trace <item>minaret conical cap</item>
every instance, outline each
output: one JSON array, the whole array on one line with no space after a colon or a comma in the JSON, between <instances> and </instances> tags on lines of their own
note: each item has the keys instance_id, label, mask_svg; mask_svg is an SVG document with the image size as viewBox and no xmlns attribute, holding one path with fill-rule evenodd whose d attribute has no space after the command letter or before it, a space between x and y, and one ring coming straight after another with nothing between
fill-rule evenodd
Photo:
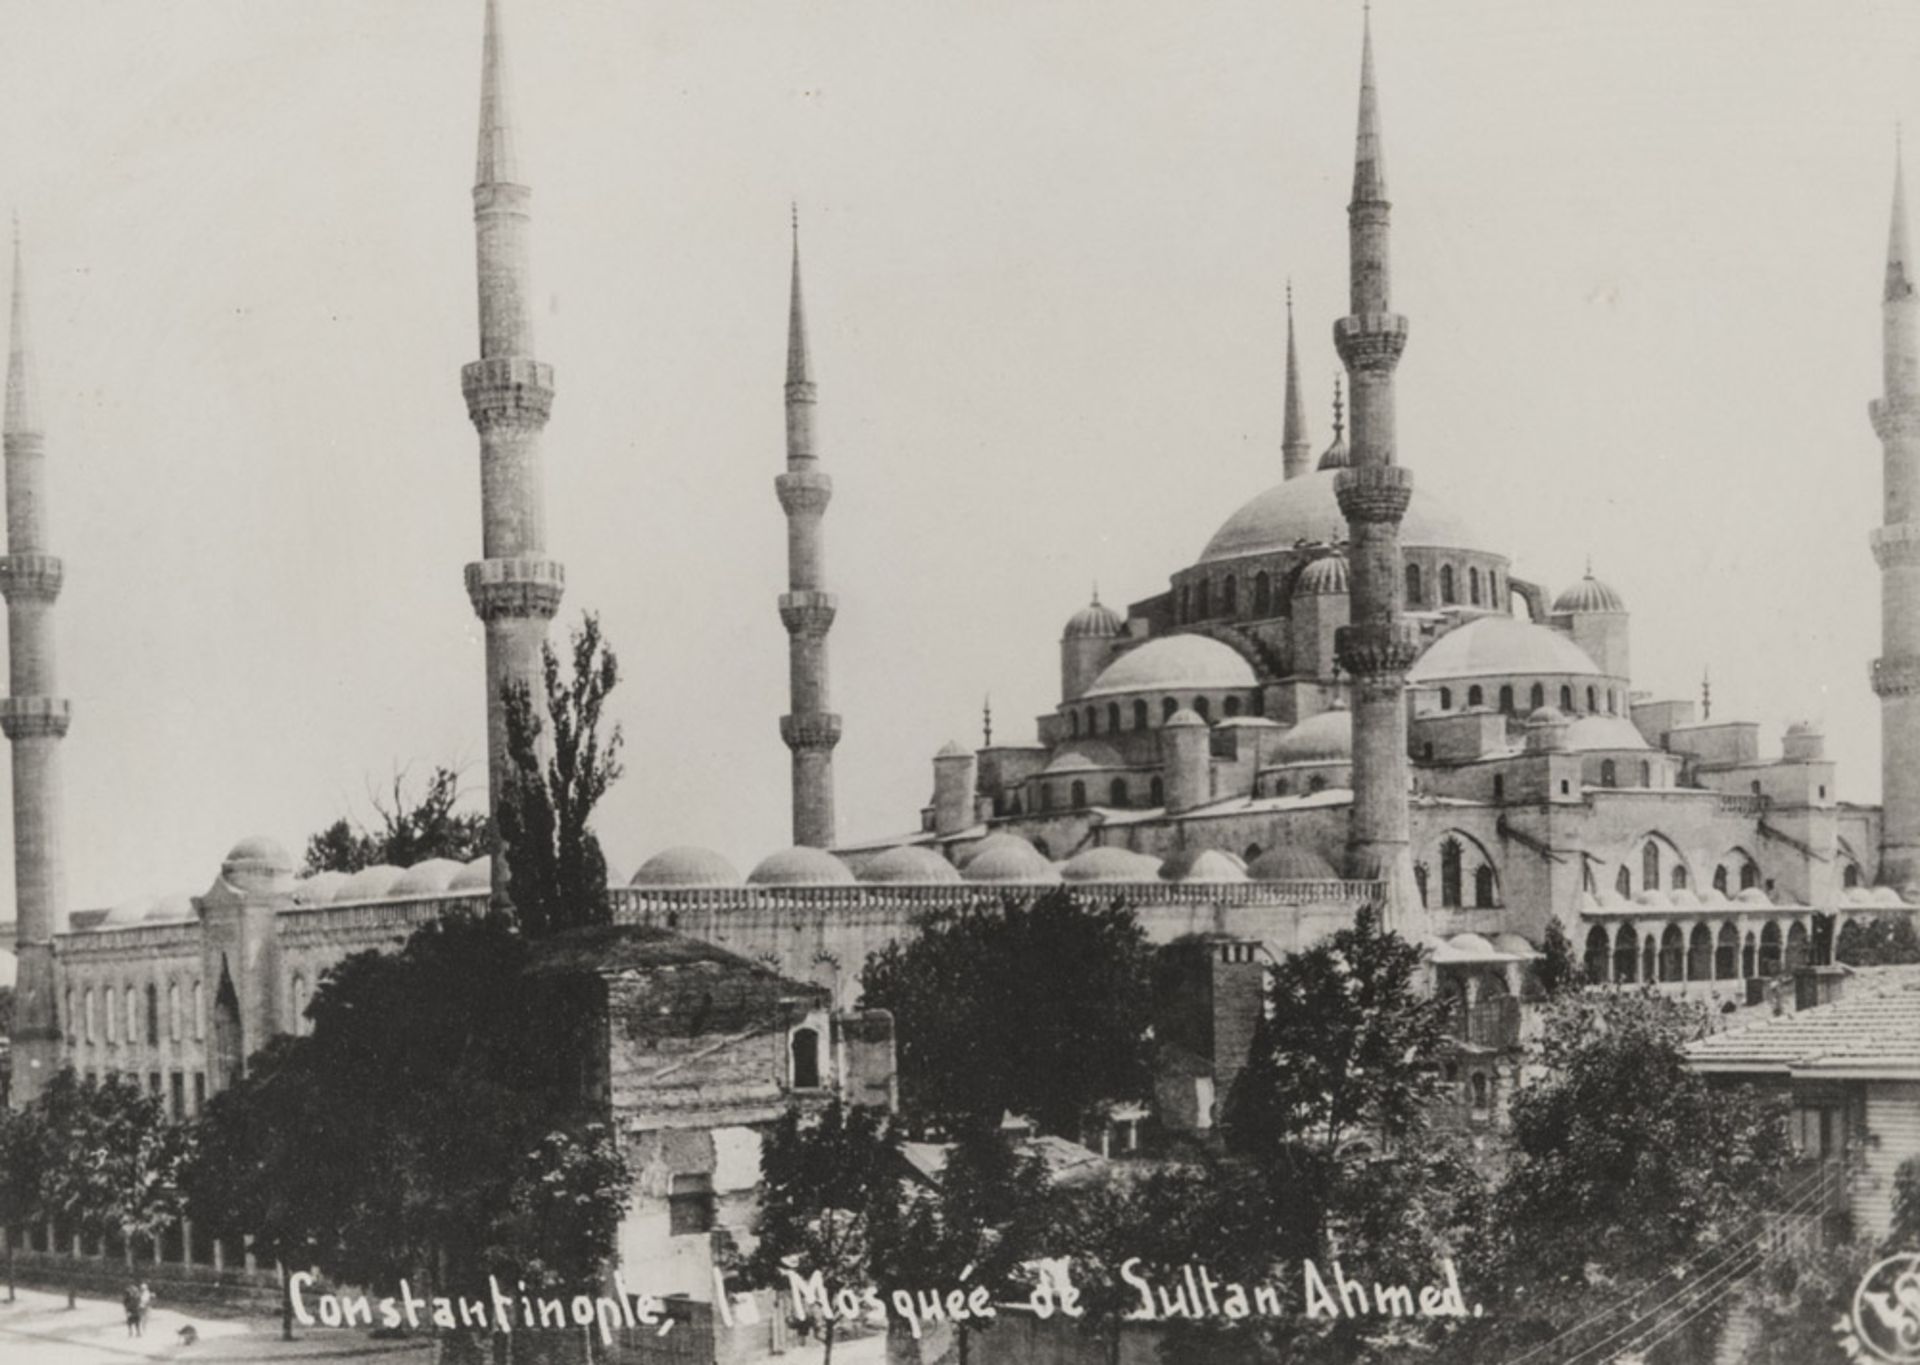
<instances>
[{"instance_id":1,"label":"minaret conical cap","mask_svg":"<svg viewBox=\"0 0 1920 1365\"><path fill-rule=\"evenodd\" d=\"M1914 293L1911 273L1909 269L1910 248L1904 188L1903 156L1897 139L1893 200L1891 214L1884 300L1891 301L1908 298Z\"/></svg>"},{"instance_id":2,"label":"minaret conical cap","mask_svg":"<svg viewBox=\"0 0 1920 1365\"><path fill-rule=\"evenodd\" d=\"M1288 477L1303 471L1309 452L1309 440L1300 383L1295 333L1292 290L1289 283L1287 295L1287 343L1282 450L1286 457Z\"/></svg>"},{"instance_id":3,"label":"minaret conical cap","mask_svg":"<svg viewBox=\"0 0 1920 1365\"><path fill-rule=\"evenodd\" d=\"M40 430L34 392L20 232L17 220L14 225L10 336L4 416L4 431L8 434L36 433Z\"/></svg>"},{"instance_id":4,"label":"minaret conical cap","mask_svg":"<svg viewBox=\"0 0 1920 1365\"><path fill-rule=\"evenodd\" d=\"M793 231L788 349L786 382L790 385L812 384L812 377L805 321L796 206L793 216Z\"/></svg>"},{"instance_id":5,"label":"minaret conical cap","mask_svg":"<svg viewBox=\"0 0 1920 1365\"><path fill-rule=\"evenodd\" d=\"M1387 198L1383 148L1379 127L1378 103L1375 82L1369 11L1363 20L1363 47L1355 164L1352 197L1354 203L1385 202Z\"/></svg>"},{"instance_id":6,"label":"minaret conical cap","mask_svg":"<svg viewBox=\"0 0 1920 1365\"><path fill-rule=\"evenodd\" d=\"M486 0L482 68L482 80L475 185L520 184L511 117L509 69L500 19L500 0Z\"/></svg>"}]
</instances>

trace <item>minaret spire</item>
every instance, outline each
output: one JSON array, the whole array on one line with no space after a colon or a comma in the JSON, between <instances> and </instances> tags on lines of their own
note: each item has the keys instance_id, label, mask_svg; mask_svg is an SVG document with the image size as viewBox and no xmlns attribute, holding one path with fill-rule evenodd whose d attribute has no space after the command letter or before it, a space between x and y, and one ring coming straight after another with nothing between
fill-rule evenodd
<instances>
[{"instance_id":1,"label":"minaret spire","mask_svg":"<svg viewBox=\"0 0 1920 1365\"><path fill-rule=\"evenodd\" d=\"M1363 15L1363 43L1352 201L1356 203L1385 203L1387 199L1384 154L1379 125L1378 99L1375 82L1370 13L1370 6Z\"/></svg>"},{"instance_id":2,"label":"minaret spire","mask_svg":"<svg viewBox=\"0 0 1920 1365\"><path fill-rule=\"evenodd\" d=\"M819 469L814 440L814 414L816 398L805 322L796 206L794 210L785 402L787 435L786 470L776 478L776 492L788 520L789 590L779 598L780 614L789 636L790 710L780 723L782 737L791 753L793 839L796 845L829 848L836 841L832 755L841 733L841 717L830 710L826 638L837 612L837 598L824 587L822 518L832 496L832 478Z\"/></svg>"},{"instance_id":3,"label":"minaret spire","mask_svg":"<svg viewBox=\"0 0 1920 1365\"><path fill-rule=\"evenodd\" d=\"M1292 479L1308 472L1313 466L1300 383L1295 332L1292 284L1289 280L1286 294L1287 316L1287 345L1282 449L1284 478Z\"/></svg>"},{"instance_id":4,"label":"minaret spire","mask_svg":"<svg viewBox=\"0 0 1920 1365\"><path fill-rule=\"evenodd\" d=\"M552 368L534 359L530 246L530 188L522 182L514 149L501 0L486 0L474 203L480 358L462 368L462 390L481 444L482 558L465 566L465 581L470 600L485 629L490 811L499 830L502 799L513 777L506 722L509 692L525 688L538 706L543 687L541 660L549 623L564 593L564 566L546 555L541 437L553 397ZM495 904L506 904L507 872L501 846L496 842L491 863Z\"/></svg>"},{"instance_id":5,"label":"minaret spire","mask_svg":"<svg viewBox=\"0 0 1920 1365\"><path fill-rule=\"evenodd\" d=\"M0 702L0 731L10 741L14 830L17 980L12 1039L14 1101L24 1103L38 1094L60 1064L60 1027L56 1011L53 939L67 928L58 750L70 722L70 702L57 695L52 610L63 581L63 561L46 551L44 442L35 400L20 235L16 221L13 254L12 307L3 433L7 554L0 561L0 594L5 597L11 645L8 662L9 695Z\"/></svg>"}]
</instances>

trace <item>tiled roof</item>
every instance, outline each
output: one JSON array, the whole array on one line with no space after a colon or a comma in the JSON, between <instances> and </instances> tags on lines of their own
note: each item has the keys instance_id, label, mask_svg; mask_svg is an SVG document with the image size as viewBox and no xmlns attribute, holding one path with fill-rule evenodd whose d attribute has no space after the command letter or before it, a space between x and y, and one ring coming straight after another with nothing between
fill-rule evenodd
<instances>
[{"instance_id":1,"label":"tiled roof","mask_svg":"<svg viewBox=\"0 0 1920 1365\"><path fill-rule=\"evenodd\" d=\"M1707 1071L1772 1072L1804 1076L1920 1078L1920 966L1857 970L1835 1003L1771 1017L1694 1042L1687 1049L1691 1066Z\"/></svg>"}]
</instances>

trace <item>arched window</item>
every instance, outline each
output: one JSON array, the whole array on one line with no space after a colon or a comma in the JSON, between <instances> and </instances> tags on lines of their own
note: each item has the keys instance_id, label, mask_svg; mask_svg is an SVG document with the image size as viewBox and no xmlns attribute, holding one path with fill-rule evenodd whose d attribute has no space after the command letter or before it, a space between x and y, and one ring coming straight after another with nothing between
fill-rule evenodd
<instances>
[{"instance_id":1,"label":"arched window","mask_svg":"<svg viewBox=\"0 0 1920 1365\"><path fill-rule=\"evenodd\" d=\"M103 1007L105 1031L105 1041L109 1044L116 1044L119 1039L119 1026L120 1020L118 992L114 986L108 984L103 991L104 1003Z\"/></svg>"},{"instance_id":2,"label":"arched window","mask_svg":"<svg viewBox=\"0 0 1920 1365\"><path fill-rule=\"evenodd\" d=\"M1495 804L1504 802L1504 775L1494 774L1492 781L1492 794Z\"/></svg>"},{"instance_id":3,"label":"arched window","mask_svg":"<svg viewBox=\"0 0 1920 1365\"><path fill-rule=\"evenodd\" d=\"M1570 685L1562 685L1560 689L1560 710L1570 713L1574 710L1574 703L1572 689Z\"/></svg>"},{"instance_id":4,"label":"arched window","mask_svg":"<svg viewBox=\"0 0 1920 1365\"><path fill-rule=\"evenodd\" d=\"M1209 699L1203 696L1196 696L1193 701L1193 709L1196 715L1203 721L1211 721L1211 708Z\"/></svg>"},{"instance_id":5,"label":"arched window","mask_svg":"<svg viewBox=\"0 0 1920 1365\"><path fill-rule=\"evenodd\" d=\"M1162 707L1163 721L1171 718L1178 711L1178 700L1169 696L1163 700Z\"/></svg>"},{"instance_id":6,"label":"arched window","mask_svg":"<svg viewBox=\"0 0 1920 1365\"><path fill-rule=\"evenodd\" d=\"M84 1039L89 1044L95 1043L97 1034L97 1003L95 989L89 986L84 993Z\"/></svg>"},{"instance_id":7,"label":"arched window","mask_svg":"<svg viewBox=\"0 0 1920 1365\"><path fill-rule=\"evenodd\" d=\"M1236 696L1228 696L1223 703L1223 715L1228 718L1237 717L1241 712L1241 700Z\"/></svg>"},{"instance_id":8,"label":"arched window","mask_svg":"<svg viewBox=\"0 0 1920 1365\"><path fill-rule=\"evenodd\" d=\"M1677 925L1669 924L1661 934L1658 979L1663 982L1684 981L1685 960L1683 935Z\"/></svg>"},{"instance_id":9,"label":"arched window","mask_svg":"<svg viewBox=\"0 0 1920 1365\"><path fill-rule=\"evenodd\" d=\"M1471 1077L1472 1106L1478 1110L1488 1109L1490 1102L1490 1089L1487 1074L1476 1071Z\"/></svg>"},{"instance_id":10,"label":"arched window","mask_svg":"<svg viewBox=\"0 0 1920 1365\"><path fill-rule=\"evenodd\" d=\"M1071 805L1076 809L1084 808L1086 804L1086 787L1084 781L1076 779L1071 784Z\"/></svg>"},{"instance_id":11,"label":"arched window","mask_svg":"<svg viewBox=\"0 0 1920 1365\"><path fill-rule=\"evenodd\" d=\"M1470 605L1480 605L1481 600L1480 581L1480 575L1477 567L1470 567L1468 572L1469 594Z\"/></svg>"},{"instance_id":12,"label":"arched window","mask_svg":"<svg viewBox=\"0 0 1920 1365\"><path fill-rule=\"evenodd\" d=\"M815 1029L803 1027L795 1030L791 1036L792 1086L796 1089L816 1089L820 1087L821 1081L819 1050L819 1034Z\"/></svg>"},{"instance_id":13,"label":"arched window","mask_svg":"<svg viewBox=\"0 0 1920 1365\"><path fill-rule=\"evenodd\" d=\"M79 1023L76 1011L76 996L74 988L68 987L64 993L64 1032L70 1042L77 1042Z\"/></svg>"},{"instance_id":14,"label":"arched window","mask_svg":"<svg viewBox=\"0 0 1920 1365\"><path fill-rule=\"evenodd\" d=\"M178 982L169 983L167 995L169 1040L177 1043L183 1038L183 1026L181 999Z\"/></svg>"},{"instance_id":15,"label":"arched window","mask_svg":"<svg viewBox=\"0 0 1920 1365\"><path fill-rule=\"evenodd\" d=\"M1640 765L1640 784L1642 788L1651 788L1653 784L1653 775L1650 762L1643 760Z\"/></svg>"},{"instance_id":16,"label":"arched window","mask_svg":"<svg viewBox=\"0 0 1920 1365\"><path fill-rule=\"evenodd\" d=\"M1271 614L1272 604L1271 577L1267 571L1263 570L1256 574L1254 581L1254 613L1256 617L1263 618Z\"/></svg>"},{"instance_id":17,"label":"arched window","mask_svg":"<svg viewBox=\"0 0 1920 1365\"><path fill-rule=\"evenodd\" d=\"M1728 875L1726 867L1723 865L1716 868L1712 880L1713 889L1723 896L1727 894L1728 888Z\"/></svg>"},{"instance_id":18,"label":"arched window","mask_svg":"<svg viewBox=\"0 0 1920 1365\"><path fill-rule=\"evenodd\" d=\"M1596 689L1589 685L1586 690L1586 708L1589 713L1594 713L1598 711Z\"/></svg>"},{"instance_id":19,"label":"arched window","mask_svg":"<svg viewBox=\"0 0 1920 1365\"><path fill-rule=\"evenodd\" d=\"M1601 783L1603 787L1611 788L1617 786L1617 772L1614 760L1608 759L1602 761L1601 768Z\"/></svg>"},{"instance_id":20,"label":"arched window","mask_svg":"<svg viewBox=\"0 0 1920 1365\"><path fill-rule=\"evenodd\" d=\"M1441 905L1446 908L1459 908L1462 904L1462 877L1463 847L1457 839L1449 838L1441 845L1441 878L1442 882Z\"/></svg>"},{"instance_id":21,"label":"arched window","mask_svg":"<svg viewBox=\"0 0 1920 1365\"><path fill-rule=\"evenodd\" d=\"M1755 976L1757 967L1756 954L1756 942L1754 934L1750 931L1745 935L1742 947L1742 977L1749 978Z\"/></svg>"},{"instance_id":22,"label":"arched window","mask_svg":"<svg viewBox=\"0 0 1920 1365\"><path fill-rule=\"evenodd\" d=\"M1070 738L1077 738L1080 734L1080 720L1079 711L1070 711L1068 716L1070 727Z\"/></svg>"},{"instance_id":23,"label":"arched window","mask_svg":"<svg viewBox=\"0 0 1920 1365\"><path fill-rule=\"evenodd\" d=\"M1191 584L1183 584L1180 593L1180 606L1179 615L1182 620L1193 620L1192 603L1192 589Z\"/></svg>"},{"instance_id":24,"label":"arched window","mask_svg":"<svg viewBox=\"0 0 1920 1365\"><path fill-rule=\"evenodd\" d=\"M1618 931L1615 942L1613 964L1613 977L1616 982L1632 983L1637 979L1639 954L1637 936L1631 925L1622 925Z\"/></svg>"},{"instance_id":25,"label":"arched window","mask_svg":"<svg viewBox=\"0 0 1920 1365\"><path fill-rule=\"evenodd\" d=\"M1762 795L1762 783L1757 779L1750 781L1750 794L1757 796Z\"/></svg>"},{"instance_id":26,"label":"arched window","mask_svg":"<svg viewBox=\"0 0 1920 1365\"><path fill-rule=\"evenodd\" d=\"M1087 706L1085 714L1085 731L1088 736L1095 736L1098 732L1097 725L1098 711L1096 706Z\"/></svg>"},{"instance_id":27,"label":"arched window","mask_svg":"<svg viewBox=\"0 0 1920 1365\"><path fill-rule=\"evenodd\" d=\"M1440 596L1442 605L1452 605L1456 599L1453 569L1451 565L1442 565L1439 570Z\"/></svg>"},{"instance_id":28,"label":"arched window","mask_svg":"<svg viewBox=\"0 0 1920 1365\"><path fill-rule=\"evenodd\" d=\"M146 988L146 1036L149 1044L158 1045L160 1041L159 996L157 985L149 983Z\"/></svg>"},{"instance_id":29,"label":"arched window","mask_svg":"<svg viewBox=\"0 0 1920 1365\"><path fill-rule=\"evenodd\" d=\"M1687 966L1687 980L1712 980L1714 966L1714 946L1712 934L1705 924L1696 924L1690 933Z\"/></svg>"},{"instance_id":30,"label":"arched window","mask_svg":"<svg viewBox=\"0 0 1920 1365\"><path fill-rule=\"evenodd\" d=\"M1478 684L1470 686L1467 696L1467 707L1472 708L1477 708L1484 705L1484 691Z\"/></svg>"},{"instance_id":31,"label":"arched window","mask_svg":"<svg viewBox=\"0 0 1920 1365\"><path fill-rule=\"evenodd\" d=\"M1544 686L1537 682L1531 686L1530 695L1530 710L1538 711L1545 705L1545 693Z\"/></svg>"},{"instance_id":32,"label":"arched window","mask_svg":"<svg viewBox=\"0 0 1920 1365\"><path fill-rule=\"evenodd\" d=\"M1736 979L1740 971L1739 955L1740 951L1739 937L1732 924L1723 924L1717 937L1714 964L1714 977L1721 980Z\"/></svg>"},{"instance_id":33,"label":"arched window","mask_svg":"<svg viewBox=\"0 0 1920 1365\"><path fill-rule=\"evenodd\" d=\"M1310 794L1317 793L1326 789L1327 785L1327 778L1320 774L1315 774L1307 781L1306 792Z\"/></svg>"},{"instance_id":34,"label":"arched window","mask_svg":"<svg viewBox=\"0 0 1920 1365\"><path fill-rule=\"evenodd\" d=\"M1038 785L1038 807L1041 812L1050 812L1053 807L1053 789L1051 785L1043 783Z\"/></svg>"},{"instance_id":35,"label":"arched window","mask_svg":"<svg viewBox=\"0 0 1920 1365\"><path fill-rule=\"evenodd\" d=\"M1857 888L1860 884L1860 872L1858 866L1852 863L1846 863L1842 869L1843 888L1848 889Z\"/></svg>"},{"instance_id":36,"label":"arched window","mask_svg":"<svg viewBox=\"0 0 1920 1365\"><path fill-rule=\"evenodd\" d=\"M1149 792L1149 797L1151 805L1156 808L1164 806L1164 782L1161 776L1155 775L1150 779Z\"/></svg>"},{"instance_id":37,"label":"arched window","mask_svg":"<svg viewBox=\"0 0 1920 1365\"><path fill-rule=\"evenodd\" d=\"M1495 894L1495 881L1493 869L1488 865L1483 864L1476 868L1474 875L1475 897L1475 908L1485 909L1494 907L1496 903Z\"/></svg>"},{"instance_id":38,"label":"arched window","mask_svg":"<svg viewBox=\"0 0 1920 1365\"><path fill-rule=\"evenodd\" d=\"M1137 699L1132 703L1133 726L1134 730L1146 730L1149 725L1149 708L1147 702L1143 699Z\"/></svg>"},{"instance_id":39,"label":"arched window","mask_svg":"<svg viewBox=\"0 0 1920 1365\"><path fill-rule=\"evenodd\" d=\"M1203 579L1195 583L1195 619L1206 619L1211 613L1209 583Z\"/></svg>"},{"instance_id":40,"label":"arched window","mask_svg":"<svg viewBox=\"0 0 1920 1365\"><path fill-rule=\"evenodd\" d=\"M1244 849L1241 856L1243 861L1250 865L1259 858L1263 851L1259 843L1251 843Z\"/></svg>"},{"instance_id":41,"label":"arched window","mask_svg":"<svg viewBox=\"0 0 1920 1365\"><path fill-rule=\"evenodd\" d=\"M136 1044L139 1036L139 998L137 989L129 983L124 990L125 1022L125 1038L128 1045Z\"/></svg>"},{"instance_id":42,"label":"arched window","mask_svg":"<svg viewBox=\"0 0 1920 1365\"><path fill-rule=\"evenodd\" d=\"M206 1022L203 984L197 980L193 983L192 992L193 1036L196 1041L204 1040Z\"/></svg>"},{"instance_id":43,"label":"arched window","mask_svg":"<svg viewBox=\"0 0 1920 1365\"><path fill-rule=\"evenodd\" d=\"M1405 591L1406 601L1409 606L1419 605L1422 601L1420 568L1417 564L1410 562L1405 565Z\"/></svg>"},{"instance_id":44,"label":"arched window","mask_svg":"<svg viewBox=\"0 0 1920 1365\"><path fill-rule=\"evenodd\" d=\"M1810 962L1809 938L1805 924L1795 920L1788 933L1786 943L1785 968L1790 972L1807 966Z\"/></svg>"},{"instance_id":45,"label":"arched window","mask_svg":"<svg viewBox=\"0 0 1920 1365\"><path fill-rule=\"evenodd\" d=\"M1689 889L1689 874L1685 865L1677 862L1671 869L1670 880L1671 888L1675 891Z\"/></svg>"},{"instance_id":46,"label":"arched window","mask_svg":"<svg viewBox=\"0 0 1920 1365\"><path fill-rule=\"evenodd\" d=\"M1281 777L1274 783L1274 794L1277 796L1285 796L1290 794L1291 789L1289 779Z\"/></svg>"},{"instance_id":47,"label":"arched window","mask_svg":"<svg viewBox=\"0 0 1920 1365\"><path fill-rule=\"evenodd\" d=\"M1745 890L1754 888L1758 885L1760 877L1758 866L1749 860L1742 864L1740 871L1740 890Z\"/></svg>"},{"instance_id":48,"label":"arched window","mask_svg":"<svg viewBox=\"0 0 1920 1365\"><path fill-rule=\"evenodd\" d=\"M1126 781L1121 778L1115 778L1110 782L1109 791L1109 804L1116 808L1125 808L1128 803L1128 790Z\"/></svg>"},{"instance_id":49,"label":"arched window","mask_svg":"<svg viewBox=\"0 0 1920 1365\"><path fill-rule=\"evenodd\" d=\"M1441 710L1445 711L1452 709L1452 696L1451 689L1443 686L1439 690L1439 705Z\"/></svg>"},{"instance_id":50,"label":"arched window","mask_svg":"<svg viewBox=\"0 0 1920 1365\"><path fill-rule=\"evenodd\" d=\"M1110 702L1107 706L1107 714L1106 719L1108 732L1111 734L1120 732L1121 726L1121 712L1118 702Z\"/></svg>"},{"instance_id":51,"label":"arched window","mask_svg":"<svg viewBox=\"0 0 1920 1365\"><path fill-rule=\"evenodd\" d=\"M1659 889L1661 884L1660 874L1661 870L1659 849L1657 844L1651 840L1643 847L1642 862L1642 885L1644 890L1650 891Z\"/></svg>"},{"instance_id":52,"label":"arched window","mask_svg":"<svg viewBox=\"0 0 1920 1365\"><path fill-rule=\"evenodd\" d=\"M1223 615L1232 616L1237 614L1238 606L1238 597L1237 580L1234 576L1230 575L1225 578L1222 586L1221 601L1221 611Z\"/></svg>"},{"instance_id":53,"label":"arched window","mask_svg":"<svg viewBox=\"0 0 1920 1365\"><path fill-rule=\"evenodd\" d=\"M1630 870L1624 864L1617 870L1615 885L1616 892L1622 899L1630 899L1632 895Z\"/></svg>"},{"instance_id":54,"label":"arched window","mask_svg":"<svg viewBox=\"0 0 1920 1365\"><path fill-rule=\"evenodd\" d=\"M1510 715L1514 712L1514 694L1513 687L1509 684L1503 684L1498 693L1500 712Z\"/></svg>"},{"instance_id":55,"label":"arched window","mask_svg":"<svg viewBox=\"0 0 1920 1365\"><path fill-rule=\"evenodd\" d=\"M1584 971L1589 982L1598 983L1607 981L1611 956L1611 947L1606 929L1599 925L1594 925L1588 932L1584 957Z\"/></svg>"},{"instance_id":56,"label":"arched window","mask_svg":"<svg viewBox=\"0 0 1920 1365\"><path fill-rule=\"evenodd\" d=\"M1764 977L1779 976L1781 969L1781 934L1778 922L1769 922L1762 928L1758 957L1758 974Z\"/></svg>"}]
</instances>

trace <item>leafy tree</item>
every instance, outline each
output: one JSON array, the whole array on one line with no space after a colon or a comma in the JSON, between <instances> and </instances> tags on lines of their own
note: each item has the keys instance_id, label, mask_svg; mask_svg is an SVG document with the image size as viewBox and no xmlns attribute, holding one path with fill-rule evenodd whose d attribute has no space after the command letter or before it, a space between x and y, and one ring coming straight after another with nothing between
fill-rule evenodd
<instances>
[{"instance_id":1,"label":"leafy tree","mask_svg":"<svg viewBox=\"0 0 1920 1365\"><path fill-rule=\"evenodd\" d=\"M1541 956L1535 967L1535 977L1544 993L1551 998L1569 987L1576 987L1585 983L1584 966L1574 953L1572 945L1563 926L1557 918L1550 918L1543 937Z\"/></svg>"},{"instance_id":2,"label":"leafy tree","mask_svg":"<svg viewBox=\"0 0 1920 1365\"><path fill-rule=\"evenodd\" d=\"M501 801L500 829L509 876L508 895L523 932L536 936L568 928L611 922L604 856L589 824L594 807L621 773L622 732L616 723L603 743L599 735L605 701L619 680L617 658L602 640L598 616L589 612L571 639L571 677L562 677L559 659L550 645L543 645L544 720L536 712L530 691L522 684L509 685L504 696L512 776Z\"/></svg>"},{"instance_id":3,"label":"leafy tree","mask_svg":"<svg viewBox=\"0 0 1920 1365\"><path fill-rule=\"evenodd\" d=\"M1750 1318L1747 1350L1742 1359L1753 1365L1803 1365L1812 1361L1841 1359L1834 1324L1851 1313L1853 1298L1862 1278L1882 1253L1871 1242L1846 1242L1833 1245L1796 1245L1764 1262L1742 1291L1741 1302Z\"/></svg>"},{"instance_id":4,"label":"leafy tree","mask_svg":"<svg viewBox=\"0 0 1920 1365\"><path fill-rule=\"evenodd\" d=\"M1849 920L1841 930L1835 946L1835 960L1846 965L1858 966L1912 964L1920 961L1920 934L1910 913Z\"/></svg>"},{"instance_id":5,"label":"leafy tree","mask_svg":"<svg viewBox=\"0 0 1920 1365\"><path fill-rule=\"evenodd\" d=\"M861 975L864 1006L891 1010L896 1021L901 1103L909 1118L921 1128L954 1130L999 1119L1008 1108L1032 1120L1043 1130L1072 1137L1103 1102L1138 1097L1146 1091L1150 953L1137 918L1125 906L1092 906L1063 890L1030 902L936 912L922 922L918 933L872 954Z\"/></svg>"},{"instance_id":6,"label":"leafy tree","mask_svg":"<svg viewBox=\"0 0 1920 1365\"><path fill-rule=\"evenodd\" d=\"M892 1215L883 1211L900 1199L898 1157L886 1118L874 1109L844 1106L835 1099L815 1118L790 1108L766 1135L761 1150L761 1205L756 1222L757 1246L743 1268L748 1284L787 1293L789 1269L804 1281L819 1273L829 1296L844 1287L858 1292L875 1280L875 1228ZM815 1308L806 1324L821 1334L824 1365L830 1365L839 1323L832 1311L821 1313Z\"/></svg>"},{"instance_id":7,"label":"leafy tree","mask_svg":"<svg viewBox=\"0 0 1920 1365\"><path fill-rule=\"evenodd\" d=\"M1906 1157L1895 1170L1891 1222L1886 1244L1890 1248L1920 1251L1920 1155Z\"/></svg>"},{"instance_id":8,"label":"leafy tree","mask_svg":"<svg viewBox=\"0 0 1920 1365\"><path fill-rule=\"evenodd\" d=\"M394 775L389 798L371 798L380 827L368 829L343 817L308 839L304 868L308 874L325 871L354 872L373 865L407 866L437 857L466 862L490 852L490 827L486 815L459 809L461 792L458 772L445 766L436 766L417 797L408 789L404 772Z\"/></svg>"},{"instance_id":9,"label":"leafy tree","mask_svg":"<svg viewBox=\"0 0 1920 1365\"><path fill-rule=\"evenodd\" d=\"M45 1219L45 1210L42 1199L47 1146L41 1127L42 1118L39 1106L20 1108L0 1106L0 1234L6 1237L8 1301L15 1301L15 1232Z\"/></svg>"}]
</instances>

